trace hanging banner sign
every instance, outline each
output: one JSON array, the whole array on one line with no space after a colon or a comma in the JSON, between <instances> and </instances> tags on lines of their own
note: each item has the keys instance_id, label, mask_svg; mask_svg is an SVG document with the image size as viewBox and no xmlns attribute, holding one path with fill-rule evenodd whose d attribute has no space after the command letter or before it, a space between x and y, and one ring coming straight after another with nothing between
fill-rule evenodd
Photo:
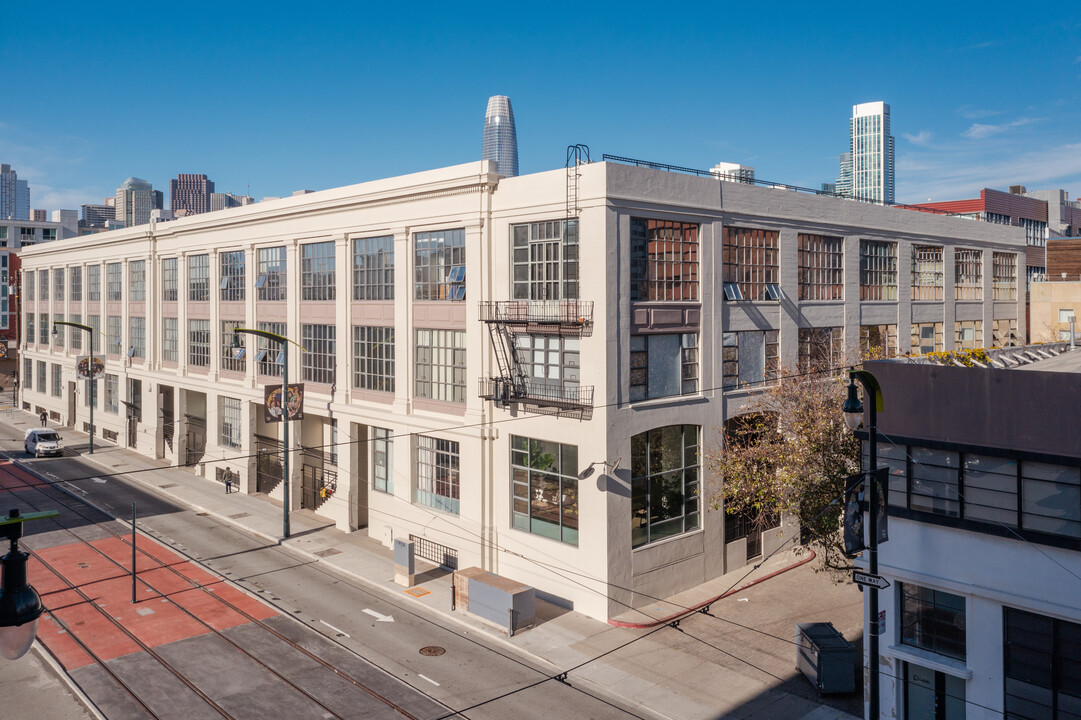
<instances>
[{"instance_id":1,"label":"hanging banner sign","mask_svg":"<svg viewBox=\"0 0 1081 720\"><path fill-rule=\"evenodd\" d=\"M76 358L76 374L78 378L87 379L91 378L91 369L90 356L80 356ZM93 358L93 380L101 379L104 375L105 366L102 358L96 355Z\"/></svg>"},{"instance_id":2,"label":"hanging banner sign","mask_svg":"<svg viewBox=\"0 0 1081 720\"><path fill-rule=\"evenodd\" d=\"M280 384L265 387L264 414L264 423L281 422L283 413L283 405L288 414L288 421L303 420L304 383L288 384L288 398L286 403L282 403L282 388Z\"/></svg>"}]
</instances>

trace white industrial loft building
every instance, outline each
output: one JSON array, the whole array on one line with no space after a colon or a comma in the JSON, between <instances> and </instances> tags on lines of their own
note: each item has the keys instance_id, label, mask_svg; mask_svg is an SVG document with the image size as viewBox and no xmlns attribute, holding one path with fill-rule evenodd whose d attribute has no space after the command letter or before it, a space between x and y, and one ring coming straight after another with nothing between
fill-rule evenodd
<instances>
[{"instance_id":1,"label":"white industrial loft building","mask_svg":"<svg viewBox=\"0 0 1081 720\"><path fill-rule=\"evenodd\" d=\"M1017 269L1024 267L1025 238L1020 229L676 173L604 162L536 174L503 178L492 161L482 161L34 247L23 254L24 324L21 406L87 430L87 387L75 379L75 357L87 354L87 333L50 332L58 318L92 325L106 365L94 421L105 438L213 477L229 465L245 492L281 497L279 427L264 421L264 388L280 382L277 350L246 335L243 357L230 348L236 326L282 332L305 348L289 347L291 380L305 383L304 419L293 424L293 508L304 507L384 542L413 535L421 555L465 567L476 565L535 587L542 596L603 620L741 567L793 535L794 527L749 534L745 523L709 508L719 486L701 451L718 447L717 427L782 367L834 363L868 343L902 352L1009 343L1025 326Z\"/></svg>"}]
</instances>

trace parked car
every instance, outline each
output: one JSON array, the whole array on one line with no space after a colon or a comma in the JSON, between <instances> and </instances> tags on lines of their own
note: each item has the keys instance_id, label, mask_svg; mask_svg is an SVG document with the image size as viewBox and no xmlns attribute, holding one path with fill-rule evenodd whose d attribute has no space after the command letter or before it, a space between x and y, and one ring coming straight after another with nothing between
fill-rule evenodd
<instances>
[{"instance_id":1,"label":"parked car","mask_svg":"<svg viewBox=\"0 0 1081 720\"><path fill-rule=\"evenodd\" d=\"M47 428L28 429L25 434L24 446L27 453L36 457L49 456L61 456L63 453L62 438L55 430Z\"/></svg>"}]
</instances>

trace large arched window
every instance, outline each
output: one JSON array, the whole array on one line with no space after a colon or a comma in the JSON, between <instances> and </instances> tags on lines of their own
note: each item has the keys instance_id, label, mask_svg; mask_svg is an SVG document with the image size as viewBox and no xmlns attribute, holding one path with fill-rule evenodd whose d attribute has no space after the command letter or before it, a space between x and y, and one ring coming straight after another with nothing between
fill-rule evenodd
<instances>
[{"instance_id":1,"label":"large arched window","mask_svg":"<svg viewBox=\"0 0 1081 720\"><path fill-rule=\"evenodd\" d=\"M648 430L631 438L632 509L632 546L636 547L696 529L700 526L699 436L700 428L696 425L675 425Z\"/></svg>"}]
</instances>

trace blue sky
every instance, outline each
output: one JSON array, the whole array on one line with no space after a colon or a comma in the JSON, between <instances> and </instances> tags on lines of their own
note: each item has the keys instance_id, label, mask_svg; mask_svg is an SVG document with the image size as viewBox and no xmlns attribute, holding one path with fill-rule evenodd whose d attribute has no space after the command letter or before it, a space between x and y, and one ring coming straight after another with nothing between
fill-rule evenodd
<instances>
[{"instance_id":1,"label":"blue sky","mask_svg":"<svg viewBox=\"0 0 1081 720\"><path fill-rule=\"evenodd\" d=\"M0 162L10 163L31 183L32 207L53 209L100 201L129 176L143 177L165 192L176 173L206 173L221 191L275 197L303 188L318 190L479 159L483 115L488 95L509 94L516 113L522 174L562 167L568 144L588 143L596 160L606 153L705 169L722 160L752 165L762 179L816 188L837 176L837 155L845 150L851 105L880 99L890 103L897 151L897 199L906 202L974 197L982 187L1066 188L1073 199L1081 196L1081 13L1074 4L981 3L970 8L944 3L503 3L130 3L9 2L0 31L5 66L0 114Z\"/></svg>"}]
</instances>

